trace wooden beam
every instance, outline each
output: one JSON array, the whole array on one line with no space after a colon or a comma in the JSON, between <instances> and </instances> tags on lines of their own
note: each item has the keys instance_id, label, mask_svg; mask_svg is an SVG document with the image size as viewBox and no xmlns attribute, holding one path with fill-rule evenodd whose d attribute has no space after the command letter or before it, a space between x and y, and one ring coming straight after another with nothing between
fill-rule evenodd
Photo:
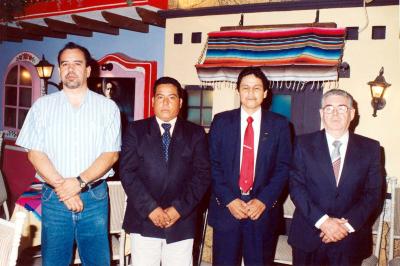
<instances>
[{"instance_id":1,"label":"wooden beam","mask_svg":"<svg viewBox=\"0 0 400 266\"><path fill-rule=\"evenodd\" d=\"M0 26L0 30L2 33L2 35L7 36L12 38L23 39L27 39L31 40L42 41L43 39L43 37L39 35L32 34L23 29L12 27L1 25Z\"/></svg>"},{"instance_id":2,"label":"wooden beam","mask_svg":"<svg viewBox=\"0 0 400 266\"><path fill-rule=\"evenodd\" d=\"M67 37L65 33L55 32L50 29L50 28L31 23L21 21L20 20L19 25L23 27L23 29L29 32L44 36L53 38L66 39L66 37Z\"/></svg>"},{"instance_id":3,"label":"wooden beam","mask_svg":"<svg viewBox=\"0 0 400 266\"><path fill-rule=\"evenodd\" d=\"M22 39L20 38L12 37L10 36L0 35L0 42L2 41L17 42L22 42Z\"/></svg>"},{"instance_id":4,"label":"wooden beam","mask_svg":"<svg viewBox=\"0 0 400 266\"><path fill-rule=\"evenodd\" d=\"M119 35L119 29L111 26L108 23L92 19L87 18L82 16L75 15L71 15L72 18L77 25L77 26L81 28L86 29L97 32L114 35Z\"/></svg>"},{"instance_id":5,"label":"wooden beam","mask_svg":"<svg viewBox=\"0 0 400 266\"><path fill-rule=\"evenodd\" d=\"M333 28L337 28L337 24L332 22L327 22L329 23L306 23L286 24L265 25L259 25L239 26L224 26L220 27L221 32L222 31L239 30L264 30L282 28L286 28L307 27L314 27Z\"/></svg>"},{"instance_id":6,"label":"wooden beam","mask_svg":"<svg viewBox=\"0 0 400 266\"><path fill-rule=\"evenodd\" d=\"M140 7L136 7L136 10L138 14L141 18L143 22L156 26L160 27L165 28L165 18L163 18L156 12L145 9Z\"/></svg>"},{"instance_id":7,"label":"wooden beam","mask_svg":"<svg viewBox=\"0 0 400 266\"><path fill-rule=\"evenodd\" d=\"M91 31L84 29L79 28L76 24L66 22L52 19L48 18L44 18L45 23L49 26L50 29L54 31L61 32L69 34L87 37L92 37L92 31Z\"/></svg>"},{"instance_id":8,"label":"wooden beam","mask_svg":"<svg viewBox=\"0 0 400 266\"><path fill-rule=\"evenodd\" d=\"M101 13L103 17L111 26L118 27L124 29L138 32L147 33L149 32L149 25L139 20L134 19L124 16L113 13L106 11L102 11Z\"/></svg>"}]
</instances>

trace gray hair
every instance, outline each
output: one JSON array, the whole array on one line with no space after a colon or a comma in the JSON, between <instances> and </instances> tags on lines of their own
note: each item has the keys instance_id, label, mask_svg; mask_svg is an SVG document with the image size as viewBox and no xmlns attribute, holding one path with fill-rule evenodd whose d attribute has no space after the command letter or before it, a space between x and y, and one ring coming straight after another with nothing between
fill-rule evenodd
<instances>
[{"instance_id":1,"label":"gray hair","mask_svg":"<svg viewBox=\"0 0 400 266\"><path fill-rule=\"evenodd\" d=\"M349 105L349 107L353 108L353 98L351 94L346 91L345 91L341 89L331 89L323 94L321 102L321 109L323 106L324 100L328 97L333 95L342 96L348 99Z\"/></svg>"}]
</instances>

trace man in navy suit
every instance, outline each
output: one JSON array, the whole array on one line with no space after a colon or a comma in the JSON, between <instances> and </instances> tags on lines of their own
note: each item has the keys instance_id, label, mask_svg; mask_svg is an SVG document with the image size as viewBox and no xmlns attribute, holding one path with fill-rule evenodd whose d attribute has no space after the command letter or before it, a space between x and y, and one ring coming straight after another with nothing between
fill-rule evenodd
<instances>
[{"instance_id":1,"label":"man in navy suit","mask_svg":"<svg viewBox=\"0 0 400 266\"><path fill-rule=\"evenodd\" d=\"M372 244L372 237L371 228L382 201L382 184L380 146L377 141L349 132L348 128L355 114L352 96L344 90L334 89L323 94L320 112L323 125L325 129L320 131L298 137L296 142L293 163L290 174L290 195L296 207L289 235L289 242L293 249L293 255L294 265L361 265L363 258L370 256Z\"/></svg>"},{"instance_id":2,"label":"man in navy suit","mask_svg":"<svg viewBox=\"0 0 400 266\"><path fill-rule=\"evenodd\" d=\"M178 81L169 77L162 77L156 81L153 89L154 95L152 100L155 116L150 118L130 123L124 135L120 159L120 172L122 183L128 197L127 206L123 227L127 231L131 233L133 266L163 265L172 266L186 266L192 264L192 253L193 241L197 219L197 205L203 197L210 183L210 169L208 147L206 135L202 127L181 119L178 114L182 104L182 88Z\"/></svg>"},{"instance_id":3,"label":"man in navy suit","mask_svg":"<svg viewBox=\"0 0 400 266\"><path fill-rule=\"evenodd\" d=\"M291 143L289 125L287 120L279 115L262 109L261 105L268 92L268 80L259 68L249 67L243 69L238 78L237 85L241 103L241 108L217 114L212 123L210 133L210 151L212 179L212 192L209 208L209 223L213 228L213 265L240 265L243 258L245 265L268 265L272 263L278 235L277 228L282 216L282 207L278 202L287 180L291 156Z\"/></svg>"}]
</instances>

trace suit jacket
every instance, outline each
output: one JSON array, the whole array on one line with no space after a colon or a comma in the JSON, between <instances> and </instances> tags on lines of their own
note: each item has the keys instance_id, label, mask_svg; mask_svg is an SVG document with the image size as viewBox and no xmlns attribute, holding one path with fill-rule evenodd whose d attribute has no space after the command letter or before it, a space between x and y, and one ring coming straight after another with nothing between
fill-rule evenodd
<instances>
[{"instance_id":1,"label":"suit jacket","mask_svg":"<svg viewBox=\"0 0 400 266\"><path fill-rule=\"evenodd\" d=\"M126 211L122 228L131 233L138 233L142 236L164 238L169 243L194 237L197 214L196 207L204 195L210 183L210 170L207 139L203 128L190 122L178 118L176 122L169 148L169 159L167 164L164 160L162 149L162 139L160 129L155 117L142 120L131 122L124 135L120 158L120 174L122 183L128 197ZM163 229L155 226L147 216L158 206L164 209L173 205L182 217L171 228Z\"/></svg>"},{"instance_id":2,"label":"suit jacket","mask_svg":"<svg viewBox=\"0 0 400 266\"><path fill-rule=\"evenodd\" d=\"M262 109L259 143L255 171L255 177L253 187L250 194L251 198L256 198L262 201L266 206L266 210L255 223L260 225L261 230L269 230L270 234L274 232L282 214L281 204L277 204L287 181L289 168L291 157L291 143L289 126L287 120L281 116ZM217 114L212 123L210 133L210 152L212 179L212 193L209 208L209 221L210 225L219 230L229 230L234 226L238 226L239 221L233 217L226 206L231 201L241 196L239 187L240 165L241 139L240 116L240 109L241 108Z\"/></svg>"},{"instance_id":3,"label":"suit jacket","mask_svg":"<svg viewBox=\"0 0 400 266\"><path fill-rule=\"evenodd\" d=\"M381 173L380 145L377 141L358 135L350 133L344 164L338 187L336 183L326 138L325 131L323 130L298 137L296 142L294 156L290 174L290 195L296 207L289 235L289 243L294 247L310 253L323 244L319 235L320 231L314 225L324 214L338 218L346 218L355 231L339 242L327 244L334 248L352 255L369 256L372 245L371 227L382 202L382 185L383 179Z\"/></svg>"}]
</instances>

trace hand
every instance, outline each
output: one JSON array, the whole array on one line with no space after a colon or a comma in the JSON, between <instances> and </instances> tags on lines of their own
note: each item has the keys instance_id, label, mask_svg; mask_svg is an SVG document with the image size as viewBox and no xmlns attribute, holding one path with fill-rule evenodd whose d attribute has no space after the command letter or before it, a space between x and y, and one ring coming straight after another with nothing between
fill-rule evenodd
<instances>
[{"instance_id":1,"label":"hand","mask_svg":"<svg viewBox=\"0 0 400 266\"><path fill-rule=\"evenodd\" d=\"M239 220L243 219L248 218L247 211L247 204L243 201L237 198L229 203L227 206L230 212L235 218Z\"/></svg>"},{"instance_id":2,"label":"hand","mask_svg":"<svg viewBox=\"0 0 400 266\"><path fill-rule=\"evenodd\" d=\"M64 201L76 195L81 192L80 184L78 180L75 178L66 178L66 179L56 187L55 186L55 191L57 194L60 200L60 201Z\"/></svg>"},{"instance_id":3,"label":"hand","mask_svg":"<svg viewBox=\"0 0 400 266\"><path fill-rule=\"evenodd\" d=\"M346 237L348 234L348 232L344 224L348 221L345 219L331 218L330 216L320 227L321 231L322 231L320 235L321 238L324 243L335 242L339 241Z\"/></svg>"},{"instance_id":4,"label":"hand","mask_svg":"<svg viewBox=\"0 0 400 266\"><path fill-rule=\"evenodd\" d=\"M163 209L159 207L158 207L152 211L148 216L155 226L162 228L164 228L171 222L169 216L165 213Z\"/></svg>"},{"instance_id":5,"label":"hand","mask_svg":"<svg viewBox=\"0 0 400 266\"><path fill-rule=\"evenodd\" d=\"M266 205L264 203L257 199L253 199L248 202L247 203L247 216L252 220L257 220L265 210L266 209Z\"/></svg>"},{"instance_id":6,"label":"hand","mask_svg":"<svg viewBox=\"0 0 400 266\"><path fill-rule=\"evenodd\" d=\"M75 195L64 201L65 206L70 210L74 212L80 212L83 210L84 206L82 201L79 195Z\"/></svg>"},{"instance_id":7,"label":"hand","mask_svg":"<svg viewBox=\"0 0 400 266\"><path fill-rule=\"evenodd\" d=\"M176 222L181 216L177 210L176 211L175 207L172 206L167 208L163 210L168 216L170 218L170 222L169 223L166 227L167 228L171 227L172 225L176 223Z\"/></svg>"}]
</instances>

